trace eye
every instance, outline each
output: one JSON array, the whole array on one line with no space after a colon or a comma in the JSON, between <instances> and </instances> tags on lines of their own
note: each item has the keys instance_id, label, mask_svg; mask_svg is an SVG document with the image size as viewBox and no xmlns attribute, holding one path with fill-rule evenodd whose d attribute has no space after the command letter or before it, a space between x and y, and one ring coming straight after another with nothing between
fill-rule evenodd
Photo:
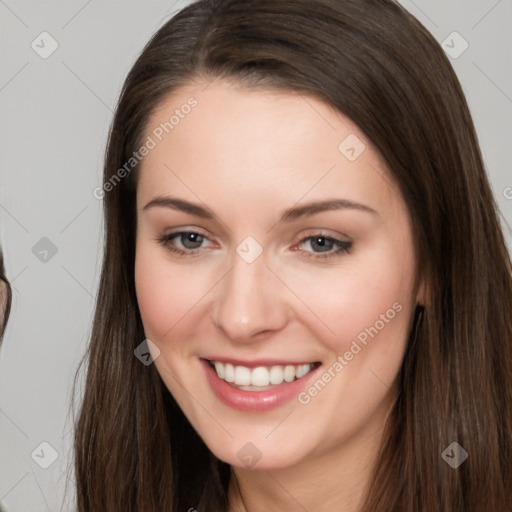
<instances>
[{"instance_id":1,"label":"eye","mask_svg":"<svg viewBox=\"0 0 512 512\"><path fill-rule=\"evenodd\" d=\"M348 253L352 246L352 242L343 241L321 233L319 233L303 238L294 246L293 251L297 247L301 248L305 257L312 258L324 258L333 257L341 254ZM179 231L158 237L157 241L163 245L172 252L182 255L193 255L200 252L200 250L210 246L203 244L210 240L204 235L195 231Z\"/></svg>"},{"instance_id":2,"label":"eye","mask_svg":"<svg viewBox=\"0 0 512 512\"><path fill-rule=\"evenodd\" d=\"M316 258L324 258L331 257L349 252L352 246L352 242L344 241L319 233L304 238L300 240L297 246L302 247L305 252L306 252L305 257Z\"/></svg>"},{"instance_id":3,"label":"eye","mask_svg":"<svg viewBox=\"0 0 512 512\"><path fill-rule=\"evenodd\" d=\"M172 252L185 255L193 254L204 247L203 243L209 239L204 235L194 231L180 231L158 237L157 241L163 245Z\"/></svg>"}]
</instances>

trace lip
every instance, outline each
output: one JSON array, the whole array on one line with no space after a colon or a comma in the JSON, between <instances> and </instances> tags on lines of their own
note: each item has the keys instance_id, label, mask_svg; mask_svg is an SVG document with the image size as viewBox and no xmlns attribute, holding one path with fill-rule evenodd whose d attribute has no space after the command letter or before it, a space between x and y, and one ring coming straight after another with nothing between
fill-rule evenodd
<instances>
[{"instance_id":1,"label":"lip","mask_svg":"<svg viewBox=\"0 0 512 512\"><path fill-rule=\"evenodd\" d=\"M219 378L217 374L206 359L201 358L200 361L203 367L208 381L214 393L221 402L237 410L249 412L258 412L267 411L279 407L297 396L309 383L317 374L322 365L320 364L303 377L292 382L279 385L274 388L263 391L246 391L235 388L223 380ZM271 366L277 364L306 364L304 363L278 363L273 361L269 364L268 360L263 361L251 361L251 363L235 362L237 364L250 367L261 366ZM211 360L231 363L233 360L221 359L209 359Z\"/></svg>"}]
</instances>

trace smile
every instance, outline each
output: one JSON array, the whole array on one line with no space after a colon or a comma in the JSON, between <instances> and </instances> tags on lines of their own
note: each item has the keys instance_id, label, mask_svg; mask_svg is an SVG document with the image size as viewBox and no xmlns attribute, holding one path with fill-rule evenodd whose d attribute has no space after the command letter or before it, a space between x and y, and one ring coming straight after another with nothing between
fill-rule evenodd
<instances>
[{"instance_id":1,"label":"smile","mask_svg":"<svg viewBox=\"0 0 512 512\"><path fill-rule=\"evenodd\" d=\"M209 361L210 365L215 369L218 377L226 382L230 383L241 389L249 391L260 391L271 386L279 385L284 382L289 383L301 378L309 373L315 367L315 363L311 363L296 365L285 365L259 366L254 368L250 368L246 366L238 365L216 361Z\"/></svg>"},{"instance_id":2,"label":"smile","mask_svg":"<svg viewBox=\"0 0 512 512\"><path fill-rule=\"evenodd\" d=\"M308 363L304 362L289 363L278 361L263 361L241 364L237 361L219 361L214 358L210 359L200 358L200 362L204 369L206 378L215 396L223 403L231 408L249 412L264 412L285 404L297 397L300 392L304 390L320 371L321 362Z\"/></svg>"}]
</instances>

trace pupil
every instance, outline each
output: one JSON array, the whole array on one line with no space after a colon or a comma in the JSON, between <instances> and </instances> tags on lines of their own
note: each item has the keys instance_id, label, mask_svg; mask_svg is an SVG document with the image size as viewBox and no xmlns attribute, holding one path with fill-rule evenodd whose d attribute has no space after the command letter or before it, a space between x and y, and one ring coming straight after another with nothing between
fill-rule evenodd
<instances>
[{"instance_id":1,"label":"pupil","mask_svg":"<svg viewBox=\"0 0 512 512\"><path fill-rule=\"evenodd\" d=\"M184 247L190 249L194 249L200 247L203 239L203 236L195 233L186 233L181 236L181 241Z\"/></svg>"},{"instance_id":2,"label":"pupil","mask_svg":"<svg viewBox=\"0 0 512 512\"><path fill-rule=\"evenodd\" d=\"M314 250L315 248L315 244L319 251L317 252L325 252L330 250L333 246L333 240L328 239L325 237L317 237L313 239L312 240L312 245Z\"/></svg>"}]
</instances>

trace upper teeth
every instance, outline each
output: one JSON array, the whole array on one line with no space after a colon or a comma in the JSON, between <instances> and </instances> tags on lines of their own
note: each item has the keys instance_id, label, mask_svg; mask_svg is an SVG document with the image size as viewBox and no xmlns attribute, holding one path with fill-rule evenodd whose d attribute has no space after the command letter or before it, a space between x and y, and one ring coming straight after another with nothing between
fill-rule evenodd
<instances>
[{"instance_id":1,"label":"upper teeth","mask_svg":"<svg viewBox=\"0 0 512 512\"><path fill-rule=\"evenodd\" d=\"M280 385L283 381L291 382L302 377L311 371L314 366L313 364L291 365L282 366L278 365L267 367L262 366L260 367L250 368L243 366L235 366L230 363L225 363L214 361L214 367L218 376L227 382L240 386L257 386L262 387L270 385Z\"/></svg>"}]
</instances>

